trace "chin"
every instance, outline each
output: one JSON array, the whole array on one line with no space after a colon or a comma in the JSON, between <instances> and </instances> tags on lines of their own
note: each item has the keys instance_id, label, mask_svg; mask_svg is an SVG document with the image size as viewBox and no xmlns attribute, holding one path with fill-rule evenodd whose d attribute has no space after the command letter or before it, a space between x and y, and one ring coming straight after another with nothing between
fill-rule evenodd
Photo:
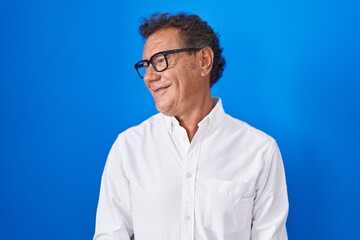
<instances>
[{"instance_id":1,"label":"chin","mask_svg":"<svg viewBox=\"0 0 360 240\"><path fill-rule=\"evenodd\" d=\"M174 116L174 110L176 110L176 106L173 100L172 102L171 99L158 99L158 101L155 100L155 105L157 110L162 113L168 116Z\"/></svg>"},{"instance_id":2,"label":"chin","mask_svg":"<svg viewBox=\"0 0 360 240\"><path fill-rule=\"evenodd\" d=\"M170 109L169 108L169 107L167 102L165 101L156 101L155 99L155 103L156 109L160 112L165 112Z\"/></svg>"},{"instance_id":3,"label":"chin","mask_svg":"<svg viewBox=\"0 0 360 240\"><path fill-rule=\"evenodd\" d=\"M167 112L160 112L163 114L170 117L171 117L175 116Z\"/></svg>"},{"instance_id":4,"label":"chin","mask_svg":"<svg viewBox=\"0 0 360 240\"><path fill-rule=\"evenodd\" d=\"M165 115L170 116L174 116L172 115L170 110L166 108L158 106L156 106L157 110Z\"/></svg>"},{"instance_id":5,"label":"chin","mask_svg":"<svg viewBox=\"0 0 360 240\"><path fill-rule=\"evenodd\" d=\"M158 107L156 107L158 111L166 115L169 115L169 111L166 110L166 109Z\"/></svg>"}]
</instances>

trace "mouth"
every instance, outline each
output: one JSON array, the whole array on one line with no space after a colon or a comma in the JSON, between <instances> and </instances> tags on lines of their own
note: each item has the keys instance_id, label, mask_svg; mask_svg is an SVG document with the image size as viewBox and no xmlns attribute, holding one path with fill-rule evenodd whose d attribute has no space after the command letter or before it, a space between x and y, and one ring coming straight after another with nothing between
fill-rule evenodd
<instances>
[{"instance_id":1,"label":"mouth","mask_svg":"<svg viewBox=\"0 0 360 240\"><path fill-rule=\"evenodd\" d=\"M157 94L164 92L166 89L170 87L171 86L163 86L165 87L160 87L153 90L154 93Z\"/></svg>"}]
</instances>

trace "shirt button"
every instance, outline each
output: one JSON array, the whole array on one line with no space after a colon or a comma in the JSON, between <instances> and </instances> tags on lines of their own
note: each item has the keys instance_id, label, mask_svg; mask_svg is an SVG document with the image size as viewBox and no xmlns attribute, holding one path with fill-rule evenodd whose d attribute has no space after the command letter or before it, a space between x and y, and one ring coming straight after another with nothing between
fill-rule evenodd
<instances>
[{"instance_id":1,"label":"shirt button","mask_svg":"<svg viewBox=\"0 0 360 240\"><path fill-rule=\"evenodd\" d=\"M192 218L188 215L186 215L185 218L186 221L188 221Z\"/></svg>"},{"instance_id":2,"label":"shirt button","mask_svg":"<svg viewBox=\"0 0 360 240\"><path fill-rule=\"evenodd\" d=\"M186 175L186 179L187 177L188 179L192 177L192 174L191 173L187 173Z\"/></svg>"}]
</instances>

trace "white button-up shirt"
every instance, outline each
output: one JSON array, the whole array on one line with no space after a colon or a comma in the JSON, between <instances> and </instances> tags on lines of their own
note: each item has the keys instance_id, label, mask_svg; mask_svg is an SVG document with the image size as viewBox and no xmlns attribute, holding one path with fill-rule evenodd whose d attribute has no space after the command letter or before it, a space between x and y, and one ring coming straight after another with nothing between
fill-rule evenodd
<instances>
[{"instance_id":1,"label":"white button-up shirt","mask_svg":"<svg viewBox=\"0 0 360 240\"><path fill-rule=\"evenodd\" d=\"M181 127L176 119L159 113L140 124L121 133L111 148L103 174L97 213L94 240L129 240L133 234L136 240L265 240L275 239L282 240L287 239L285 224L288 211L288 201L284 170L281 155L274 139L245 123L226 114L219 99L213 99L217 102L213 110L198 124L199 128L190 143L185 129Z\"/></svg>"}]
</instances>

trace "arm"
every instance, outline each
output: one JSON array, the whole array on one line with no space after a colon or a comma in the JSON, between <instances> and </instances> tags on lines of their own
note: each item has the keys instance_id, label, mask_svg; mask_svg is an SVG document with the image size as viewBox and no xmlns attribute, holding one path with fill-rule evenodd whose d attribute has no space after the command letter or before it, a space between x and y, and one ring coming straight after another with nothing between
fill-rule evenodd
<instances>
[{"instance_id":1,"label":"arm","mask_svg":"<svg viewBox=\"0 0 360 240\"><path fill-rule=\"evenodd\" d=\"M264 168L259 177L256 192L256 196L254 204L252 228L251 233L251 240L287 240L287 234L285 225L288 212L288 202L286 182L283 164L281 154L275 141L272 141L269 148L267 161Z\"/></svg>"},{"instance_id":2,"label":"arm","mask_svg":"<svg viewBox=\"0 0 360 240\"><path fill-rule=\"evenodd\" d=\"M126 175L126 170L123 163L123 159L119 150L119 144L117 139L112 147L108 156L102 178L98 205L96 217L96 226L93 240L130 240L130 238L133 234L132 225L131 207L130 196L129 181Z\"/></svg>"}]
</instances>

